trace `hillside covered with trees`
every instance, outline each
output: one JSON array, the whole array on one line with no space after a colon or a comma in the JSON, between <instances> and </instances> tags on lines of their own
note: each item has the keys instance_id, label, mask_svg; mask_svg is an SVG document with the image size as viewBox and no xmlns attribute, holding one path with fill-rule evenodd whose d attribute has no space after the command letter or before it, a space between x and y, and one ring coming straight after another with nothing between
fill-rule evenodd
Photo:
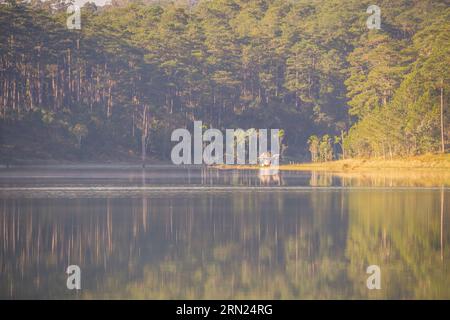
<instances>
[{"instance_id":1,"label":"hillside covered with trees","mask_svg":"<svg viewBox=\"0 0 450 320\"><path fill-rule=\"evenodd\" d=\"M6 1L0 2L0 161L15 159L123 160L139 157L143 148L150 157L168 160L172 146L170 135L175 128L191 128L194 120L201 120L207 128L279 128L284 130L285 159L325 161L342 157L382 157L405 156L448 151L450 131L449 97L450 35L450 2L446 0L378 0L376 4L381 8L381 29L368 29L366 21L370 15L366 11L373 1L347 0L206 0L182 2L122 1L117 5L98 7L91 3L81 8L81 30L67 29L67 4L60 1Z\"/></svg>"}]
</instances>

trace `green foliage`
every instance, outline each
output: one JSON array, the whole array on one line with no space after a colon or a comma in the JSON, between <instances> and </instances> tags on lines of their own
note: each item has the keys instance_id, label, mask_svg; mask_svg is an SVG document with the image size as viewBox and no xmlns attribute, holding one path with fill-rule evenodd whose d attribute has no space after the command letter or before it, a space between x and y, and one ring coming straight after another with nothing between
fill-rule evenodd
<instances>
[{"instance_id":1,"label":"green foliage","mask_svg":"<svg viewBox=\"0 0 450 320\"><path fill-rule=\"evenodd\" d=\"M78 143L79 147L81 147L81 143L82 139L86 137L88 134L88 130L86 126L78 123L72 129L71 127L71 132L76 136Z\"/></svg>"},{"instance_id":2,"label":"green foliage","mask_svg":"<svg viewBox=\"0 0 450 320\"><path fill-rule=\"evenodd\" d=\"M311 154L311 161L314 162L318 162L320 158L319 156L319 152L320 140L317 136L314 135L310 137L309 138L308 140L309 150Z\"/></svg>"},{"instance_id":3,"label":"green foliage","mask_svg":"<svg viewBox=\"0 0 450 320\"><path fill-rule=\"evenodd\" d=\"M449 10L441 1L382 2L382 30L368 30L365 25L367 3L355 0L288 1L284 0L204 0L189 8L184 2L166 3L121 1L116 5L99 8L93 5L82 7L82 30L66 30L66 7L61 3L51 9L48 2L34 1L28 4L12 1L0 6L0 122L9 134L2 138L10 144L24 143L15 137L33 135L39 126L30 119L26 126L21 125L29 112L42 111L42 122L49 128L64 123L56 133L55 148L46 150L51 154L60 149L57 144L70 139L69 128L78 123L90 128L92 139L83 143L86 154L116 154L119 149L138 153L144 135L149 154L163 158L170 154L170 133L174 128L187 127L194 120L202 120L206 126L217 128L283 128L283 144L289 147L290 156L304 158L308 150L308 137L313 134L336 136L344 130L348 137L340 143L347 156L380 156L414 154L437 151L447 141L449 124L448 106L449 26ZM330 159L327 143L323 143L327 154L320 160ZM23 127L31 130L18 132Z\"/></svg>"},{"instance_id":4,"label":"green foliage","mask_svg":"<svg viewBox=\"0 0 450 320\"><path fill-rule=\"evenodd\" d=\"M450 88L448 74L450 62L450 22L450 9L442 11L435 19L424 22L423 28L411 37L406 37L404 41L399 41L392 35L385 35L374 44L371 49L357 48L349 57L352 66L350 78L346 81L349 96L350 114L355 115L360 119L351 128L345 146L351 156L380 157L392 157L396 155L413 155L431 152L444 151L449 129L450 117L445 108L449 100L447 92ZM376 64L365 71L367 63ZM365 59L366 65L361 62L361 58Z\"/></svg>"},{"instance_id":5,"label":"green foliage","mask_svg":"<svg viewBox=\"0 0 450 320\"><path fill-rule=\"evenodd\" d=\"M325 162L333 160L333 144L332 139L329 135L325 135L321 138L315 135L310 136L308 140L309 150L311 154L311 162Z\"/></svg>"},{"instance_id":6,"label":"green foliage","mask_svg":"<svg viewBox=\"0 0 450 320\"><path fill-rule=\"evenodd\" d=\"M331 139L329 135L324 135L320 143L319 148L319 157L320 161L324 162L331 161L333 158L333 147Z\"/></svg>"}]
</instances>

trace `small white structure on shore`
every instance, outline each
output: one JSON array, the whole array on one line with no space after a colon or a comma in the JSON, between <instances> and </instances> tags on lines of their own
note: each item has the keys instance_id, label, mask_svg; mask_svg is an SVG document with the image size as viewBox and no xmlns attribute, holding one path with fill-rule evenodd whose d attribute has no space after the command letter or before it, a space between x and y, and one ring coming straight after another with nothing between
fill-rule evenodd
<instances>
[{"instance_id":1,"label":"small white structure on shore","mask_svg":"<svg viewBox=\"0 0 450 320\"><path fill-rule=\"evenodd\" d=\"M281 185L281 179L278 166L279 162L279 154L272 155L270 152L263 152L259 157L259 162L260 166L259 171L259 178L261 185L271 185L275 184L277 185Z\"/></svg>"},{"instance_id":2,"label":"small white structure on shore","mask_svg":"<svg viewBox=\"0 0 450 320\"><path fill-rule=\"evenodd\" d=\"M259 157L259 162L260 166L265 167L269 166L278 165L279 159L279 154L276 154L272 155L271 152L263 152Z\"/></svg>"}]
</instances>

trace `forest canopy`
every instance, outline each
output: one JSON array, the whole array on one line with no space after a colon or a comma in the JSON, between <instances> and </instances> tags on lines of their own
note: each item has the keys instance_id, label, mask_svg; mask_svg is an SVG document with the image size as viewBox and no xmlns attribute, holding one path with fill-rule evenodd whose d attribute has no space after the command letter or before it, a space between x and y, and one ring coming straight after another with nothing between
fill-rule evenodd
<instances>
[{"instance_id":1,"label":"forest canopy","mask_svg":"<svg viewBox=\"0 0 450 320\"><path fill-rule=\"evenodd\" d=\"M348 157L392 157L447 151L450 132L450 116L448 111L450 50L450 3L445 0L377 0L381 13L381 29L369 29L366 24L369 15L366 11L373 1L349 0L231 0L167 1L117 1L101 8L90 2L81 8L81 29L67 29L68 3L61 1L8 1L0 1L0 159L128 159L140 155L142 147L152 158L169 159L171 147L170 134L176 128L191 128L194 121L199 119L207 128L278 128L284 130L284 158L302 160Z\"/></svg>"}]
</instances>

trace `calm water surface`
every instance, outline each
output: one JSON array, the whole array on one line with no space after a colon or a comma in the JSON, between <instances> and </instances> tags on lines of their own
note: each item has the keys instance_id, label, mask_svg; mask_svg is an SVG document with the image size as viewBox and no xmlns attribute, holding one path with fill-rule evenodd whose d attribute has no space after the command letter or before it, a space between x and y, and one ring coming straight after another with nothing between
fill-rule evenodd
<instances>
[{"instance_id":1,"label":"calm water surface","mask_svg":"<svg viewBox=\"0 0 450 320\"><path fill-rule=\"evenodd\" d=\"M218 171L213 169L154 166L148 168L111 166L0 168L0 298L43 298L84 299L88 298L205 299L262 299L361 298L365 299L450 298L450 188L433 183L421 184L386 177L373 179L340 177L325 173L299 172ZM66 289L66 267L72 264L80 265L82 290L77 292ZM370 265L379 265L382 273L381 290L368 290L366 286L366 268Z\"/></svg>"}]
</instances>

